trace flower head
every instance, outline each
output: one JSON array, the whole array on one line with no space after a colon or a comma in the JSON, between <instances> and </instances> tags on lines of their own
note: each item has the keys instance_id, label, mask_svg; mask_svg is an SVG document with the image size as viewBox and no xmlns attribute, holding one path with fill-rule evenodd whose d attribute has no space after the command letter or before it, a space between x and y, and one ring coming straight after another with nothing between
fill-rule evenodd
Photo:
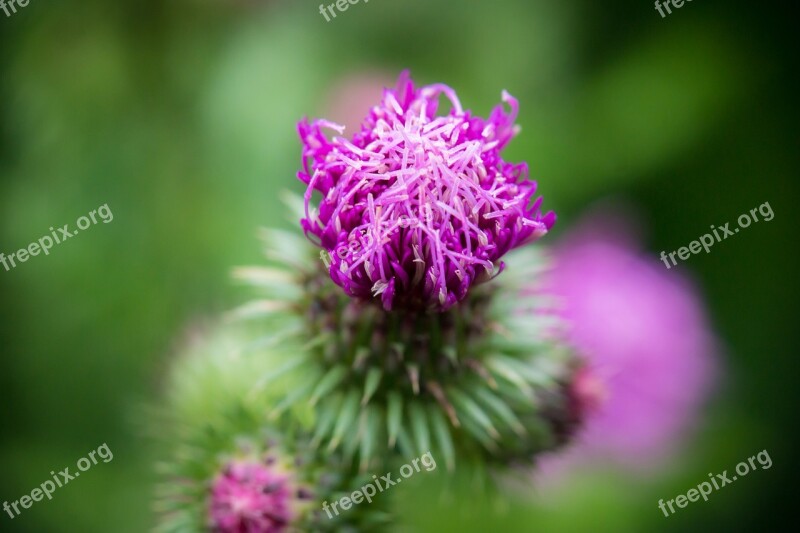
<instances>
[{"instance_id":1,"label":"flower head","mask_svg":"<svg viewBox=\"0 0 800 533\"><path fill-rule=\"evenodd\" d=\"M295 495L289 474L278 469L275 465L251 460L236 460L228 463L213 481L209 509L210 521L213 531L224 533L278 533L286 530L293 517L292 502Z\"/></svg>"},{"instance_id":2,"label":"flower head","mask_svg":"<svg viewBox=\"0 0 800 533\"><path fill-rule=\"evenodd\" d=\"M713 382L715 372L714 355L715 343L700 301L691 285L654 259L642 256L635 245L617 229L614 219L594 217L585 222L557 251L550 289L563 300L563 317L572 324L570 340L585 359L587 365L573 377L573 389L585 412L585 426L580 435L579 444L557 461L566 464L600 460L635 469L653 466L678 444L682 436L696 418Z\"/></svg>"},{"instance_id":3,"label":"flower head","mask_svg":"<svg viewBox=\"0 0 800 533\"><path fill-rule=\"evenodd\" d=\"M350 140L340 136L328 139L322 131L326 127L342 134L344 128L324 120L299 123L299 132L303 145L304 170L297 175L308 186L305 196L305 215L301 222L306 235L332 254L330 277L351 296L364 299L379 297L386 310L396 307L445 310L464 299L470 287L497 275L504 266L500 260L507 251L544 235L556 220L552 212L542 216L539 211L541 198L534 199L536 183L528 179L528 164L506 163L499 154L516 132L517 101L504 91L503 100L511 110L498 105L486 120L464 111L453 89L441 84L415 88L406 71L400 76L396 90L385 89L382 103L373 108L360 129ZM450 101L451 111L444 116L436 115L441 94ZM323 195L316 207L312 205L314 191Z\"/></svg>"}]
</instances>

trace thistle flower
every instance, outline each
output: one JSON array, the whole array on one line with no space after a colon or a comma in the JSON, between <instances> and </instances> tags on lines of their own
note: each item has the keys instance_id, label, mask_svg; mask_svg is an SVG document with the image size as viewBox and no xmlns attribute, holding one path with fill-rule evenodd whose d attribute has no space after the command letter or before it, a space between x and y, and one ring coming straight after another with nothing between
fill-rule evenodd
<instances>
[{"instance_id":1,"label":"thistle flower","mask_svg":"<svg viewBox=\"0 0 800 533\"><path fill-rule=\"evenodd\" d=\"M209 523L213 531L221 533L283 533L296 517L292 504L298 492L293 486L290 474L277 468L275 460L272 458L266 462L257 461L235 460L226 464L212 483L209 507Z\"/></svg>"},{"instance_id":2,"label":"thistle flower","mask_svg":"<svg viewBox=\"0 0 800 533\"><path fill-rule=\"evenodd\" d=\"M571 465L609 461L630 471L654 467L676 448L697 417L714 381L715 369L714 358L715 344L699 299L690 284L674 272L667 272L658 261L643 256L636 245L619 228L631 225L605 216L593 216L582 222L558 249L549 289L563 301L562 316L572 324L570 338L586 361L586 367L574 378L573 387L586 413L586 423L573 448L559 457L548 458L545 469L552 470L558 465L565 470Z\"/></svg>"},{"instance_id":3,"label":"thistle flower","mask_svg":"<svg viewBox=\"0 0 800 533\"><path fill-rule=\"evenodd\" d=\"M264 419L264 405L277 405L284 391L276 387L270 392L253 389L259 376L273 368L283 359L275 350L253 358L244 353L247 346L240 333L226 327L194 336L191 343L174 360L166 382L168 395L156 413L154 433L165 449L162 462L158 465L161 481L157 487L155 508L159 519L156 531L167 533L190 531L241 532L330 531L344 526L367 530L364 525L382 518L386 511L378 506L365 507L332 522L322 511L321 502L335 498L354 484L350 466L334 456L320 455L309 446L310 436L295 418Z\"/></svg>"},{"instance_id":4,"label":"thistle flower","mask_svg":"<svg viewBox=\"0 0 800 533\"><path fill-rule=\"evenodd\" d=\"M464 110L452 88L439 84L415 88L407 73L402 73L394 90L385 90L382 102L371 110L361 129L349 139L340 136L328 139L322 130L327 127L341 135L344 128L328 121L301 122L298 127L303 146L303 170L297 175L307 186L302 226L307 236L332 255L329 277L349 295L362 299L379 298L384 308L431 309L443 312L464 299L472 286L495 276L503 269L502 257L512 249L543 236L556 220L552 212L542 216L539 211L541 198L534 199L536 183L528 179L528 164L506 163L499 154L516 133L517 101L504 91L502 96L510 111L498 105L486 120ZM446 115L436 115L441 94L448 99L453 109ZM317 206L312 205L314 191L323 195Z\"/></svg>"},{"instance_id":5,"label":"thistle flower","mask_svg":"<svg viewBox=\"0 0 800 533\"><path fill-rule=\"evenodd\" d=\"M385 90L383 104L374 108L352 140L324 138L322 127L338 127L324 121L300 124L306 170L299 175L309 186L304 200L290 198L306 234L326 251L336 251L330 270L323 267L306 238L287 232L267 229L263 234L270 266L237 268L234 276L256 288L260 297L232 312L230 318L256 321L258 337L223 350L212 344L205 346L198 377L181 368L171 379L179 440L175 460L164 465L167 477L158 506L165 517L161 531L197 530L200 518L217 531L347 530L383 527L387 515L374 503L336 519L300 509L294 489L300 481L315 487L317 501L348 495L368 471L383 472L396 461L430 452L453 470L457 459L481 475L561 445L573 434L581 414L575 410L568 385L576 364L571 350L545 333L558 328L559 317L526 313L547 307L546 296L517 297L547 265L531 247L516 250L506 258L513 265L497 283L480 284L502 271L504 254L547 233L556 218L550 213L541 217L534 182L527 180L527 165L503 162L499 153L515 133L516 100L503 93L510 112L499 105L486 120L463 111L453 90L441 84L416 89L404 73L396 90ZM306 458L303 466L283 470L255 454L274 438L283 443L283 457ZM229 455L239 435L253 443L248 453ZM436 116L439 95L447 95L453 107L447 116ZM310 206L314 191L324 194L318 209ZM349 258L336 250L349 241Z\"/></svg>"}]
</instances>

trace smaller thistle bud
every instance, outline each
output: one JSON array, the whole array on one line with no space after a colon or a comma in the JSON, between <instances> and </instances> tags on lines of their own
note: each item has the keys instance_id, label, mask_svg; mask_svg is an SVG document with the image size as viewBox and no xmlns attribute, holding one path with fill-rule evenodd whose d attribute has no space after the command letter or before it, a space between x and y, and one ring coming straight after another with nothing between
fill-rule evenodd
<instances>
[{"instance_id":1,"label":"smaller thistle bud","mask_svg":"<svg viewBox=\"0 0 800 533\"><path fill-rule=\"evenodd\" d=\"M241 350L240 334L229 328L203 326L192 330L190 341L176 354L165 380L166 394L155 420L154 432L163 447L163 459L159 464L160 482L156 491L155 511L158 516L157 532L176 533L180 531L249 532L280 532L298 529L313 520L312 498L327 489L319 483L315 456L288 436L279 424L265 424L260 405L248 399L247 393L252 390L255 372L270 367L269 358L254 359L238 355Z\"/></svg>"},{"instance_id":2,"label":"smaller thistle bud","mask_svg":"<svg viewBox=\"0 0 800 533\"><path fill-rule=\"evenodd\" d=\"M283 533L298 515L294 508L302 491L296 488L291 474L272 458L268 461L236 460L227 463L212 482L209 506L209 524L213 531L221 533L259 532L264 533Z\"/></svg>"},{"instance_id":3,"label":"smaller thistle bud","mask_svg":"<svg viewBox=\"0 0 800 533\"><path fill-rule=\"evenodd\" d=\"M386 514L385 503L368 505L331 519L323 510L325 501L333 501L361 485L348 462L333 454L324 453L309 444L312 437L290 413L265 419L264 408L281 409L285 399L274 386L267 391L258 389L258 378L284 360L274 350L263 350L258 357L246 356L247 346L237 329L216 326L212 329L201 328L192 335L191 341L174 359L165 383L167 394L154 419L153 433L161 443L163 460L158 463L159 478L154 505L158 533L182 533L188 531L205 531L242 533L363 530Z\"/></svg>"}]
</instances>

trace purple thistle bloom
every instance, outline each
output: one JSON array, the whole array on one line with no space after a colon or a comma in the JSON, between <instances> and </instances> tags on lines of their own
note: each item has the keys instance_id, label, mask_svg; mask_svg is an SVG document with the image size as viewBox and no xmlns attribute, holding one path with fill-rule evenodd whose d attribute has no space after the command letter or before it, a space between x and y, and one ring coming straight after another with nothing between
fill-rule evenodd
<instances>
[{"instance_id":1,"label":"purple thistle bloom","mask_svg":"<svg viewBox=\"0 0 800 533\"><path fill-rule=\"evenodd\" d=\"M634 470L652 468L667 458L696 420L715 380L717 370L715 362L716 344L701 303L692 286L674 272L668 272L659 261L643 256L621 229L630 225L605 216L589 218L557 251L549 289L563 300L562 314L572 325L570 340L584 357L586 365L575 377L572 388L585 416L585 425L575 446L566 453L545 461L545 471L561 470L580 464L608 462Z\"/></svg>"},{"instance_id":2,"label":"purple thistle bloom","mask_svg":"<svg viewBox=\"0 0 800 533\"><path fill-rule=\"evenodd\" d=\"M454 90L442 84L415 88L407 72L401 73L396 90L385 89L382 103L373 108L352 140L339 136L328 139L322 131L326 127L342 134L344 128L326 120L304 121L297 126L303 145L303 170L297 175L307 186L302 226L307 236L331 254L330 277L351 296L364 299L380 297L384 309L398 308L444 310L464 299L471 286L495 277L504 267L500 259L510 250L543 236L555 223L554 213L540 214L541 197L535 199L536 183L528 179L528 165L504 162L499 153L517 132L514 122L518 109L518 102L504 91L502 100L510 106L510 112L498 105L486 120L463 110ZM436 116L440 97L443 93L450 102L452 109L446 116ZM323 196L316 207L311 204L315 190Z\"/></svg>"},{"instance_id":3,"label":"purple thistle bloom","mask_svg":"<svg viewBox=\"0 0 800 533\"><path fill-rule=\"evenodd\" d=\"M269 465L255 461L238 460L228 463L212 483L211 496L209 508L210 524L213 531L223 533L279 533L288 530L288 526L294 517L292 506L293 493L289 475L277 468L275 464Z\"/></svg>"}]
</instances>

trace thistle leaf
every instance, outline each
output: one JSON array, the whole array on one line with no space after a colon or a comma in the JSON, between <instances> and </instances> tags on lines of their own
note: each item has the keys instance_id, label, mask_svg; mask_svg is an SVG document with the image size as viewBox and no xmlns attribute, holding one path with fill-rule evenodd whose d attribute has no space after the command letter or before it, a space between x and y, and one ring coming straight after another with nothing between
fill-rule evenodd
<instances>
[{"instance_id":1,"label":"thistle leaf","mask_svg":"<svg viewBox=\"0 0 800 533\"><path fill-rule=\"evenodd\" d=\"M326 345L330 344L333 339L333 335L329 333L321 333L310 340L301 347L302 351L307 351L317 347Z\"/></svg>"},{"instance_id":2,"label":"thistle leaf","mask_svg":"<svg viewBox=\"0 0 800 533\"><path fill-rule=\"evenodd\" d=\"M424 453L430 450L430 433L424 410L420 402L413 401L409 406L409 416L415 439L415 442L418 448L418 453Z\"/></svg>"},{"instance_id":3,"label":"thistle leaf","mask_svg":"<svg viewBox=\"0 0 800 533\"><path fill-rule=\"evenodd\" d=\"M357 370L362 369L368 360L371 353L369 349L365 347L361 346L356 349L355 355L353 359L352 367Z\"/></svg>"},{"instance_id":4,"label":"thistle leaf","mask_svg":"<svg viewBox=\"0 0 800 533\"><path fill-rule=\"evenodd\" d=\"M442 351L449 361L454 365L458 365L458 359L456 350L454 346L448 345L442 346Z\"/></svg>"},{"instance_id":5,"label":"thistle leaf","mask_svg":"<svg viewBox=\"0 0 800 533\"><path fill-rule=\"evenodd\" d=\"M387 396L387 428L389 439L389 447L393 448L397 440L402 420L403 404L402 397L395 391L390 391Z\"/></svg>"},{"instance_id":6,"label":"thistle leaf","mask_svg":"<svg viewBox=\"0 0 800 533\"><path fill-rule=\"evenodd\" d=\"M280 345L284 343L288 340L302 333L304 334L307 328L300 320L295 320L293 326L284 326L279 333L265 335L232 350L232 356L239 356L254 351L272 348Z\"/></svg>"},{"instance_id":7,"label":"thistle leaf","mask_svg":"<svg viewBox=\"0 0 800 533\"><path fill-rule=\"evenodd\" d=\"M309 384L299 387L290 392L281 402L269 412L268 417L271 420L275 420L284 412L302 399L307 398L313 386L314 381L310 381Z\"/></svg>"},{"instance_id":8,"label":"thistle leaf","mask_svg":"<svg viewBox=\"0 0 800 533\"><path fill-rule=\"evenodd\" d=\"M301 271L305 271L309 268L308 253L308 245L303 238L294 233L278 229L270 228L260 230L260 236L265 244L264 250L266 257L280 263L288 265Z\"/></svg>"},{"instance_id":9,"label":"thistle leaf","mask_svg":"<svg viewBox=\"0 0 800 533\"><path fill-rule=\"evenodd\" d=\"M465 417L463 420L463 428L468 433L490 452L494 454L498 452L498 445L490 437L484 429L469 417Z\"/></svg>"},{"instance_id":10,"label":"thistle leaf","mask_svg":"<svg viewBox=\"0 0 800 533\"><path fill-rule=\"evenodd\" d=\"M488 358L487 363L488 368L495 372L497 376L501 377L514 385L527 397L532 397L534 394L532 387L519 375L513 367L509 367L501 358L502 357L494 354Z\"/></svg>"},{"instance_id":11,"label":"thistle leaf","mask_svg":"<svg viewBox=\"0 0 800 533\"><path fill-rule=\"evenodd\" d=\"M431 422L432 428L441 452L444 456L448 471L454 471L455 465L455 453L454 446L452 441L450 429L446 420L440 409L431 406L428 411L428 415Z\"/></svg>"},{"instance_id":12,"label":"thistle leaf","mask_svg":"<svg viewBox=\"0 0 800 533\"><path fill-rule=\"evenodd\" d=\"M426 384L426 388L434 397L448 416L452 425L456 428L460 426L460 421L459 421L454 408L450 402L446 397L439 383L432 381L428 381Z\"/></svg>"},{"instance_id":13,"label":"thistle leaf","mask_svg":"<svg viewBox=\"0 0 800 533\"><path fill-rule=\"evenodd\" d=\"M225 315L225 319L229 321L249 320L268 317L274 317L275 315L284 313L290 309L290 304L284 301L263 299L249 302L230 311Z\"/></svg>"},{"instance_id":14,"label":"thistle leaf","mask_svg":"<svg viewBox=\"0 0 800 533\"><path fill-rule=\"evenodd\" d=\"M237 280L253 286L271 289L285 287L294 284L295 279L291 272L286 270L276 268L261 266L246 266L242 267L235 267L232 272L232 277Z\"/></svg>"},{"instance_id":15,"label":"thistle leaf","mask_svg":"<svg viewBox=\"0 0 800 533\"><path fill-rule=\"evenodd\" d=\"M408 374L412 384L412 388L415 395L419 395L420 390L419 383L419 365L412 363L406 365Z\"/></svg>"},{"instance_id":16,"label":"thistle leaf","mask_svg":"<svg viewBox=\"0 0 800 533\"><path fill-rule=\"evenodd\" d=\"M336 419L336 416L340 408L343 396L340 394L334 394L330 399L320 406L319 411L319 416L316 425L316 429L311 444L314 448L318 447L320 443L330 432Z\"/></svg>"},{"instance_id":17,"label":"thistle leaf","mask_svg":"<svg viewBox=\"0 0 800 533\"><path fill-rule=\"evenodd\" d=\"M377 367L373 367L368 371L365 382L364 393L360 404L363 406L367 404L379 385L383 374L382 370Z\"/></svg>"},{"instance_id":18,"label":"thistle leaf","mask_svg":"<svg viewBox=\"0 0 800 533\"><path fill-rule=\"evenodd\" d=\"M275 380L290 372L300 366L308 362L310 358L310 354L302 354L294 357L286 363L282 365L278 368L263 375L252 388L251 396L259 391Z\"/></svg>"},{"instance_id":19,"label":"thistle leaf","mask_svg":"<svg viewBox=\"0 0 800 533\"><path fill-rule=\"evenodd\" d=\"M553 379L546 373L540 370L533 365L513 358L497 354L494 357L494 361L508 368L517 375L523 377L527 383L535 385L550 385Z\"/></svg>"},{"instance_id":20,"label":"thistle leaf","mask_svg":"<svg viewBox=\"0 0 800 533\"><path fill-rule=\"evenodd\" d=\"M448 396L452 398L457 408L459 408L470 418L476 422L494 439L499 439L500 435L492 423L490 418L481 407L462 392L454 387L448 388Z\"/></svg>"},{"instance_id":21,"label":"thistle leaf","mask_svg":"<svg viewBox=\"0 0 800 533\"><path fill-rule=\"evenodd\" d=\"M310 402L312 406L316 404L321 397L326 395L329 393L343 381L347 374L347 368L341 365L336 365L329 370L318 383L311 397Z\"/></svg>"},{"instance_id":22,"label":"thistle leaf","mask_svg":"<svg viewBox=\"0 0 800 533\"><path fill-rule=\"evenodd\" d=\"M359 396L356 389L351 389L348 393L343 403L336 422L332 439L328 447L329 452L333 451L341 442L345 434L350 430L352 431L351 427L356 419L360 408L359 403Z\"/></svg>"},{"instance_id":23,"label":"thistle leaf","mask_svg":"<svg viewBox=\"0 0 800 533\"><path fill-rule=\"evenodd\" d=\"M524 427L516 416L511 408L502 400L483 387L476 387L473 391L475 397L490 409L494 413L519 436L524 436L526 432Z\"/></svg>"},{"instance_id":24,"label":"thistle leaf","mask_svg":"<svg viewBox=\"0 0 800 533\"><path fill-rule=\"evenodd\" d=\"M405 428L401 426L398 431L397 440L398 448L401 455L405 457L410 457L416 454L415 448L409 435Z\"/></svg>"},{"instance_id":25,"label":"thistle leaf","mask_svg":"<svg viewBox=\"0 0 800 533\"><path fill-rule=\"evenodd\" d=\"M289 222L293 225L297 223L297 218L304 216L305 209L303 197L284 189L280 194L280 199L288 209L289 212L287 218Z\"/></svg>"},{"instance_id":26,"label":"thistle leaf","mask_svg":"<svg viewBox=\"0 0 800 533\"><path fill-rule=\"evenodd\" d=\"M370 405L362 414L361 442L360 453L361 462L360 469L362 473L366 471L369 466L372 455L375 449L375 444L377 443L382 425L382 419L381 412L375 405Z\"/></svg>"}]
</instances>

